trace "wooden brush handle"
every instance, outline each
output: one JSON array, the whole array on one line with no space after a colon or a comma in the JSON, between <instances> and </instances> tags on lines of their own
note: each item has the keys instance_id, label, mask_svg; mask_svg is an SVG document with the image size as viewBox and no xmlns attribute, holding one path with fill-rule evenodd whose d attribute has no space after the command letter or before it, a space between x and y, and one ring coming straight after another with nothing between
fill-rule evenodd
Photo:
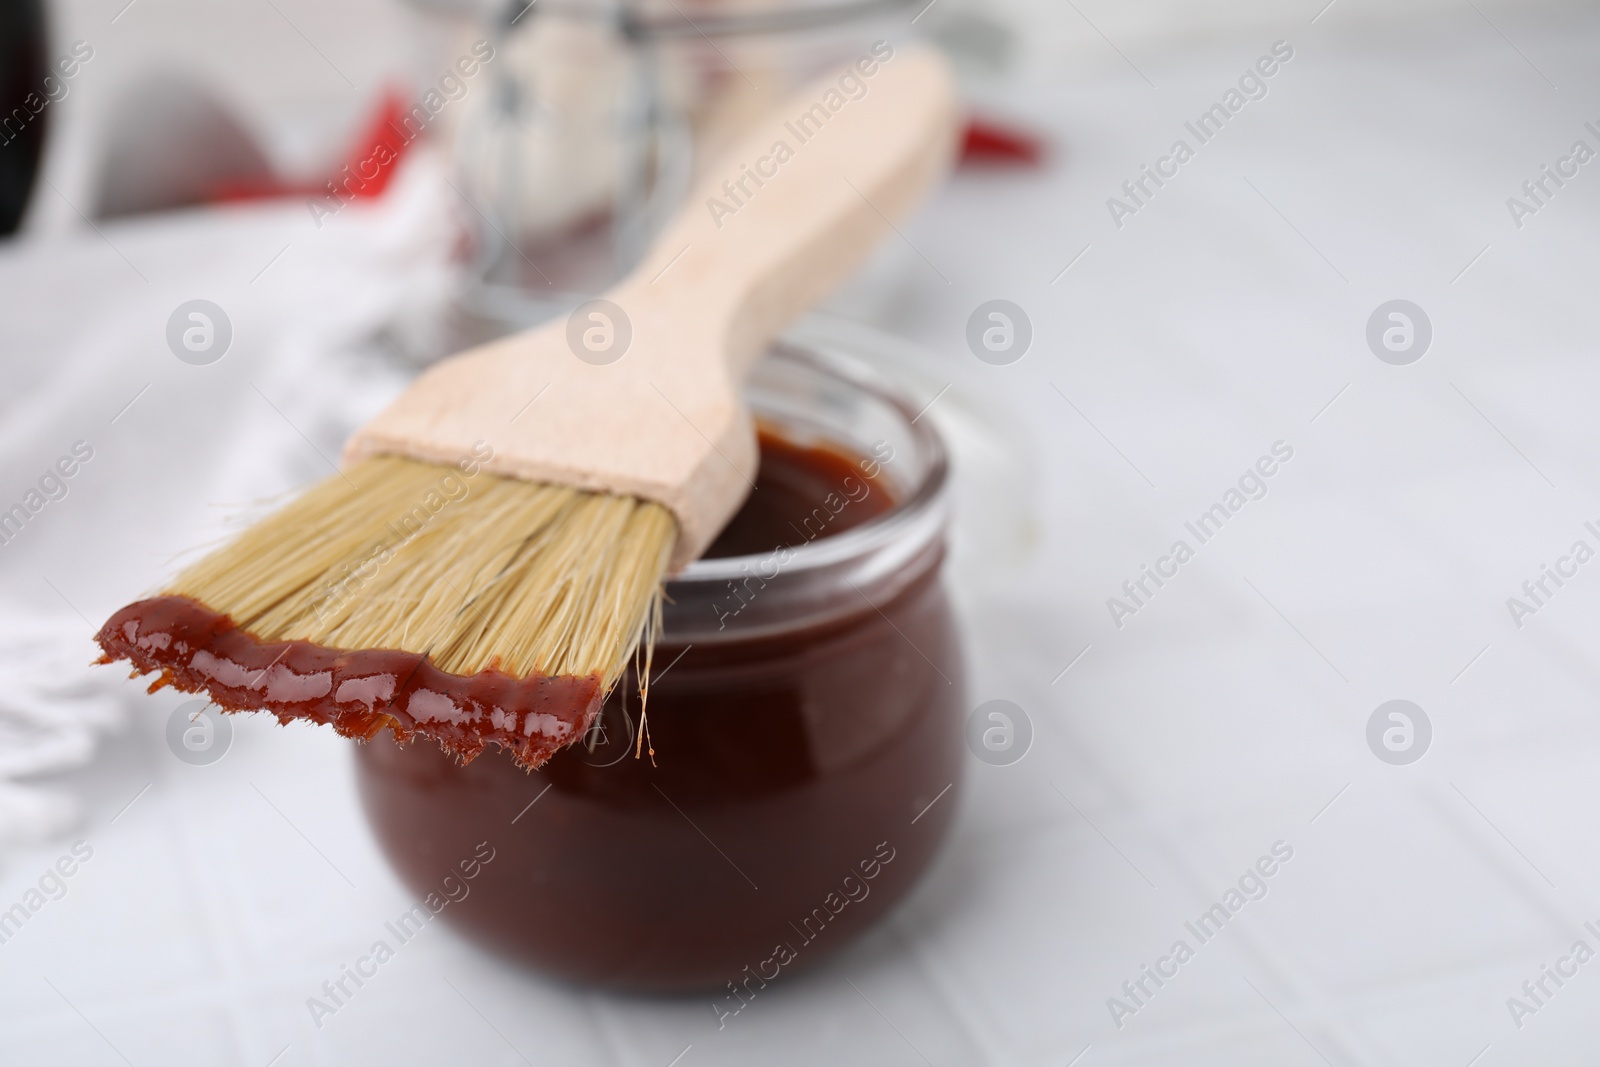
<instances>
[{"instance_id":1,"label":"wooden brush handle","mask_svg":"<svg viewBox=\"0 0 1600 1067\"><path fill-rule=\"evenodd\" d=\"M904 45L896 49L881 42L859 62L821 78L752 129L706 171L685 209L665 230L635 273L620 286L618 302L675 304L686 297L721 318L731 331L723 356L740 377L782 328L844 281L945 170L953 153L957 112L954 90L945 60L931 49Z\"/></svg>"},{"instance_id":2,"label":"wooden brush handle","mask_svg":"<svg viewBox=\"0 0 1600 1067\"><path fill-rule=\"evenodd\" d=\"M929 48L879 44L862 58L818 80L757 126L708 170L690 200L635 271L602 298L607 306L582 305L572 316L459 355L430 368L405 394L353 437L344 451L347 463L377 453L398 453L433 462L454 463L485 441L494 451L481 466L494 473L655 500L672 510L680 526L671 566L678 571L707 547L752 487L758 459L751 422L738 393L745 373L782 327L844 280L943 172L954 152L958 108L946 61Z\"/></svg>"}]
</instances>

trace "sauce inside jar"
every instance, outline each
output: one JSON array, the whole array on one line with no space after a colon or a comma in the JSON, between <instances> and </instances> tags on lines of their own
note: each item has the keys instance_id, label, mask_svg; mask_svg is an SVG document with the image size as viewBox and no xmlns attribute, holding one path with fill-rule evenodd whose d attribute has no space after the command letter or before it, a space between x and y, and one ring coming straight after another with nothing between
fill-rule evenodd
<instances>
[{"instance_id":1,"label":"sauce inside jar","mask_svg":"<svg viewBox=\"0 0 1600 1067\"><path fill-rule=\"evenodd\" d=\"M867 475L871 462L852 457L830 446L796 444L768 430L759 435L761 460L755 486L743 506L705 553L707 559L761 555L782 547L794 548L821 537L845 532L893 510L895 503L891 488L879 477Z\"/></svg>"},{"instance_id":2,"label":"sauce inside jar","mask_svg":"<svg viewBox=\"0 0 1600 1067\"><path fill-rule=\"evenodd\" d=\"M464 768L427 742L403 747L385 734L357 749L359 785L368 817L398 873L420 897L485 843L494 851L463 898L441 912L476 941L564 978L630 989L665 991L711 989L720 1021L736 1014L770 983L841 948L905 894L932 859L954 813L962 753L962 669L954 625L938 576L944 544L936 537L902 562L891 593L874 601L857 587L830 592L830 610L782 629L742 634L736 611L707 639L687 639L667 628L655 648L643 747L636 677L623 678L588 735L530 775L492 749ZM706 557L755 557L785 548L798 560L806 545L868 524L900 507L875 463L828 446L800 444L764 431L757 487ZM761 597L764 586L746 583L742 596ZM780 581L807 582L806 574L784 573Z\"/></svg>"}]
</instances>

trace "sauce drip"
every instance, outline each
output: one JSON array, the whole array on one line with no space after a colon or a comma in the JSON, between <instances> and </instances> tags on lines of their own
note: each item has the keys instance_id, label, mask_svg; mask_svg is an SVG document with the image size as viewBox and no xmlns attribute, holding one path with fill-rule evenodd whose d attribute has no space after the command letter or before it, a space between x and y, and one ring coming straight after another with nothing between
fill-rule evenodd
<instances>
[{"instance_id":1,"label":"sauce drip","mask_svg":"<svg viewBox=\"0 0 1600 1067\"><path fill-rule=\"evenodd\" d=\"M126 659L138 674L160 672L150 691L171 685L183 692L204 692L224 711L266 710L285 724L297 718L331 726L343 736L369 741L387 726L402 743L424 735L465 764L491 744L508 750L517 765L531 771L587 732L606 697L599 675L513 678L492 668L467 677L441 671L423 654L392 650L336 650L305 641L262 642L227 616L185 596L161 596L127 605L112 616L96 635L106 663ZM795 444L763 430L759 440L762 459L755 490L706 555L711 558L760 553L845 531L893 509L889 491L865 472L876 465L827 447Z\"/></svg>"},{"instance_id":2,"label":"sauce drip","mask_svg":"<svg viewBox=\"0 0 1600 1067\"><path fill-rule=\"evenodd\" d=\"M558 749L581 737L598 712L604 695L598 676L533 676L519 680L492 669L465 677L440 671L424 655L394 650L334 650L305 641L263 642L236 626L230 618L186 597L164 596L136 602L116 612L96 635L107 662L126 658L139 674L160 671L151 692L169 684L184 692L205 692L225 711L266 710L284 724L296 718L332 726L340 735L367 740L387 726L402 743L419 734L435 739L445 751L466 763L492 743L509 751L517 764L530 769L545 763Z\"/></svg>"}]
</instances>

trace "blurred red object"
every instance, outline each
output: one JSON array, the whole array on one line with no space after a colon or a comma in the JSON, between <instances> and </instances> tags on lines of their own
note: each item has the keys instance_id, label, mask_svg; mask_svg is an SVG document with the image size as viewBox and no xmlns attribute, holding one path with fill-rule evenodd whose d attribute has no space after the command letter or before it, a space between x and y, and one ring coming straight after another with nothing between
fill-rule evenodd
<instances>
[{"instance_id":1,"label":"blurred red object","mask_svg":"<svg viewBox=\"0 0 1600 1067\"><path fill-rule=\"evenodd\" d=\"M983 118L970 119L965 131L960 158L961 165L977 165L1037 166L1043 161L1044 149L1040 139L1027 132Z\"/></svg>"},{"instance_id":2,"label":"blurred red object","mask_svg":"<svg viewBox=\"0 0 1600 1067\"><path fill-rule=\"evenodd\" d=\"M360 199L376 198L386 190L412 142L402 134L400 123L405 113L405 99L398 90L390 89L384 94L374 115L353 144L339 168L324 183L306 184L275 181L218 183L207 198L213 202L235 202L286 196L328 196L336 186L341 194Z\"/></svg>"}]
</instances>

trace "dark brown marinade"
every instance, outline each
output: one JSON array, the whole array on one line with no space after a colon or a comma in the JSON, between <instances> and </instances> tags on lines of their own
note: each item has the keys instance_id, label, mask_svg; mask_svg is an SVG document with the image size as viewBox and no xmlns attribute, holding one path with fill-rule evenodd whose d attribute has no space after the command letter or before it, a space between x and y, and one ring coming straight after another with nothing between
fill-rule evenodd
<instances>
[{"instance_id":1,"label":"dark brown marinade","mask_svg":"<svg viewBox=\"0 0 1600 1067\"><path fill-rule=\"evenodd\" d=\"M494 669L463 677L439 670L424 655L394 650L333 650L306 641L264 642L236 626L230 618L186 597L166 596L136 602L114 613L96 636L108 662L127 659L139 674L160 672L151 691L169 684L184 692L204 692L226 711L266 710L285 723L298 718L331 726L343 736L369 740L387 726L401 742L423 734L466 763L492 744L507 749L517 764L530 769L544 763L559 749L582 736L599 710L603 695L599 677L556 676L516 679Z\"/></svg>"},{"instance_id":2,"label":"dark brown marinade","mask_svg":"<svg viewBox=\"0 0 1600 1067\"><path fill-rule=\"evenodd\" d=\"M872 460L861 460L827 445L798 444L763 430L759 435L761 462L752 494L706 552L705 559L765 554L779 547L795 547L821 536L836 535L892 511L897 502L883 482L862 470L878 468Z\"/></svg>"}]
</instances>

